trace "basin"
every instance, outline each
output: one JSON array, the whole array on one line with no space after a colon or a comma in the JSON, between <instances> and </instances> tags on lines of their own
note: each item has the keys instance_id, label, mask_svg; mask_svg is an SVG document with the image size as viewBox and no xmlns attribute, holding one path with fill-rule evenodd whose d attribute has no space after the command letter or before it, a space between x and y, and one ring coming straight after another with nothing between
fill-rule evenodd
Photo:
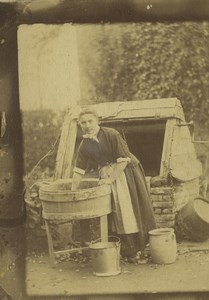
<instances>
[{"instance_id":1,"label":"basin","mask_svg":"<svg viewBox=\"0 0 209 300\"><path fill-rule=\"evenodd\" d=\"M41 183L39 191L39 197L42 203L43 213L43 218L48 220L75 219L87 219L91 218L98 217L111 213L111 187L108 185L98 185L98 179L93 179L89 178L87 179L83 179L79 189L75 191L71 191L72 179L61 179L53 181L46 181Z\"/></svg>"}]
</instances>

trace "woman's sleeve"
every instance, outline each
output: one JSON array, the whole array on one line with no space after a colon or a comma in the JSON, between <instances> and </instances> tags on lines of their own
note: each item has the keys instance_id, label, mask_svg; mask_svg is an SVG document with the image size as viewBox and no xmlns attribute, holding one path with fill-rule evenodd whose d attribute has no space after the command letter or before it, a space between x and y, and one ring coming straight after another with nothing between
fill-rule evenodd
<instances>
[{"instance_id":1,"label":"woman's sleeve","mask_svg":"<svg viewBox=\"0 0 209 300\"><path fill-rule=\"evenodd\" d=\"M131 160L131 154L130 154L128 146L126 142L122 137L119 132L115 131L113 137L112 136L112 141L113 153L114 159L116 162L120 162L125 161L130 162Z\"/></svg>"},{"instance_id":2,"label":"woman's sleeve","mask_svg":"<svg viewBox=\"0 0 209 300\"><path fill-rule=\"evenodd\" d=\"M84 175L87 167L88 161L88 157L87 153L85 149L85 145L84 145L83 141L82 141L78 149L78 151L76 159L75 166L73 170L73 171L78 173Z\"/></svg>"}]
</instances>

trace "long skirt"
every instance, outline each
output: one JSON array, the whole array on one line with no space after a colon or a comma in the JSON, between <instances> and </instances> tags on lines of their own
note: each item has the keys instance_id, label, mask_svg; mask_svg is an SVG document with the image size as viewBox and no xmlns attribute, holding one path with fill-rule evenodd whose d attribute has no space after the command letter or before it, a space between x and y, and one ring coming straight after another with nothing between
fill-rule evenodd
<instances>
[{"instance_id":1,"label":"long skirt","mask_svg":"<svg viewBox=\"0 0 209 300\"><path fill-rule=\"evenodd\" d=\"M132 163L127 165L122 175L111 185L113 197L112 202L112 213L110 230L118 235L121 240L121 254L125 256L134 255L138 250L142 251L148 242L148 232L156 227L154 215L143 169L140 163L134 164ZM114 164L112 165L103 167L99 175L103 178L107 178L111 173L114 168Z\"/></svg>"}]
</instances>

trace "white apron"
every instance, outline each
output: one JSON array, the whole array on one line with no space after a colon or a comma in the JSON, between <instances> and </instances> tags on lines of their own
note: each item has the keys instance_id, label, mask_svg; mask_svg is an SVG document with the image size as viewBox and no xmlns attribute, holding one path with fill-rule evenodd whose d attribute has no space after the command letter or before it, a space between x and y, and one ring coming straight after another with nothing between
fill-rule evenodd
<instances>
[{"instance_id":1,"label":"white apron","mask_svg":"<svg viewBox=\"0 0 209 300\"><path fill-rule=\"evenodd\" d=\"M113 219L112 230L117 232L119 234L126 234L135 233L139 231L134 213L131 199L126 177L124 171L111 185L112 193L113 197L112 202L112 211ZM100 174L101 178L108 178L114 169L117 164L110 164L112 165L105 166L100 169Z\"/></svg>"}]
</instances>

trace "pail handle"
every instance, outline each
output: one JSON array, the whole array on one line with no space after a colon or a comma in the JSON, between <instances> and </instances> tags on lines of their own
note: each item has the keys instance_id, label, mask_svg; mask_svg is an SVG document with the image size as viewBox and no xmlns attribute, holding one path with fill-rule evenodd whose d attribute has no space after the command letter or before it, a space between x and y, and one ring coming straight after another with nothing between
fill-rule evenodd
<instances>
[{"instance_id":1,"label":"pail handle","mask_svg":"<svg viewBox=\"0 0 209 300\"><path fill-rule=\"evenodd\" d=\"M170 236L171 240L175 240L175 234L173 233L172 232ZM164 241L169 242L169 238L165 238L167 239Z\"/></svg>"},{"instance_id":2,"label":"pail handle","mask_svg":"<svg viewBox=\"0 0 209 300\"><path fill-rule=\"evenodd\" d=\"M107 236L107 241L109 238L113 238L117 240L116 243L119 244L120 244L120 238L119 237L110 235L111 236ZM95 240L90 242L90 244L93 244L97 242L102 240L103 239L99 238Z\"/></svg>"},{"instance_id":3,"label":"pail handle","mask_svg":"<svg viewBox=\"0 0 209 300\"><path fill-rule=\"evenodd\" d=\"M199 199L209 204L209 200L205 198L201 197L197 197L193 200L195 200Z\"/></svg>"}]
</instances>

